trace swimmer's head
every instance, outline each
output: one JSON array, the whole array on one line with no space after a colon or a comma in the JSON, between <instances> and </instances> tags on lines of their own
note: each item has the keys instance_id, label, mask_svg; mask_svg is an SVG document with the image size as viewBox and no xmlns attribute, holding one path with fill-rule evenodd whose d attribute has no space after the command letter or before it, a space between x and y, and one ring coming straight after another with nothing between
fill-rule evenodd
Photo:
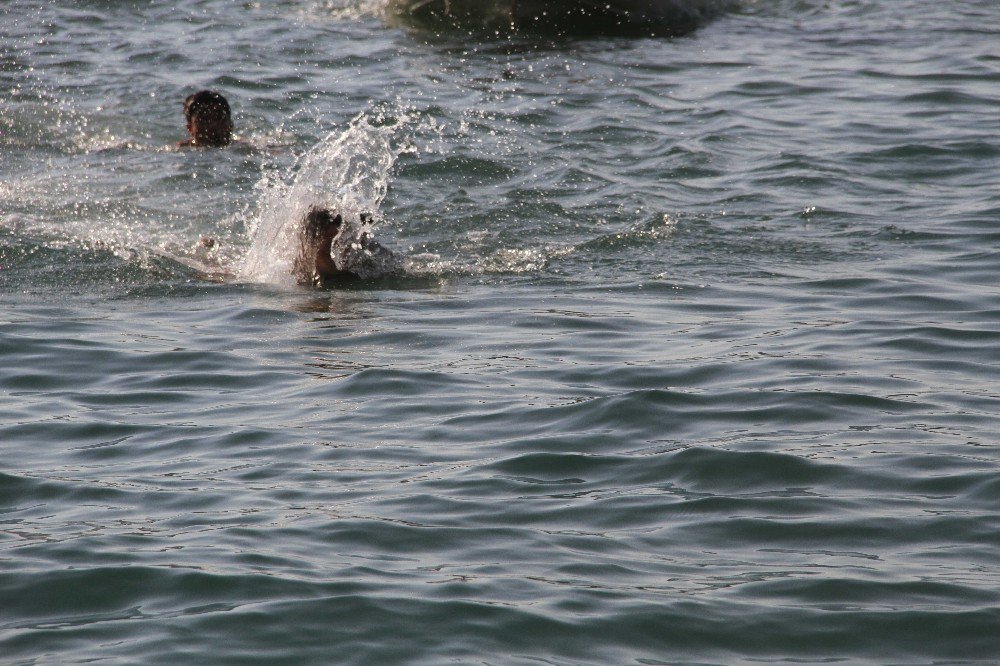
<instances>
[{"instance_id":1,"label":"swimmer's head","mask_svg":"<svg viewBox=\"0 0 1000 666\"><path fill-rule=\"evenodd\" d=\"M299 284L319 286L326 280L345 273L338 270L331 254L332 241L342 227L343 219L342 215L321 207L311 207L303 218L299 230L299 249L293 264L293 272Z\"/></svg>"},{"instance_id":2,"label":"swimmer's head","mask_svg":"<svg viewBox=\"0 0 1000 666\"><path fill-rule=\"evenodd\" d=\"M181 145L220 147L228 145L232 142L233 123L231 117L231 110L227 101L222 95L215 91L203 90L187 97L184 102L184 112L187 123L187 128L191 138Z\"/></svg>"},{"instance_id":3,"label":"swimmer's head","mask_svg":"<svg viewBox=\"0 0 1000 666\"><path fill-rule=\"evenodd\" d=\"M344 220L339 213L335 214L326 208L312 207L307 213L303 221L302 234L309 241L316 242L332 240L339 230Z\"/></svg>"}]
</instances>

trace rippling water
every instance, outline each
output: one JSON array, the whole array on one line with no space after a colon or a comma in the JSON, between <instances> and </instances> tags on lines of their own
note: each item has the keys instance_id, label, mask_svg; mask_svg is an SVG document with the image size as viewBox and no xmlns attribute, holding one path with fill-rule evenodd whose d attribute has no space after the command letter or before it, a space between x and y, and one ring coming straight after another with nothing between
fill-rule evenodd
<instances>
[{"instance_id":1,"label":"rippling water","mask_svg":"<svg viewBox=\"0 0 1000 666\"><path fill-rule=\"evenodd\" d=\"M994 2L762 0L743 3L681 38L517 33L493 37L459 27L417 25L378 3L329 1L13 2L0 9L0 295L0 660L8 662L643 664L772 662L973 663L1000 659L1000 483L997 429L1000 424L1000 231L1000 7ZM407 274L326 291L296 287L287 273L293 218L315 201L380 212L377 238L407 256ZM221 90L234 106L239 144L229 149L181 151L183 97L204 86ZM207 255L200 236L220 241Z\"/></svg>"}]
</instances>

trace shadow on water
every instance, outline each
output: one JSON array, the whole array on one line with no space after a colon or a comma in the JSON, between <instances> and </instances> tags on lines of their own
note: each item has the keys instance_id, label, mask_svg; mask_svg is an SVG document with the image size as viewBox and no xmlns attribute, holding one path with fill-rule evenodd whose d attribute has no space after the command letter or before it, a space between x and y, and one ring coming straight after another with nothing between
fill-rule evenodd
<instances>
[{"instance_id":1,"label":"shadow on water","mask_svg":"<svg viewBox=\"0 0 1000 666\"><path fill-rule=\"evenodd\" d=\"M389 0L387 13L391 20L422 29L441 31L462 31L483 34L507 35L522 33L554 36L573 35L605 35L655 37L681 36L692 32L711 19L737 6L734 0L434 0Z\"/></svg>"}]
</instances>

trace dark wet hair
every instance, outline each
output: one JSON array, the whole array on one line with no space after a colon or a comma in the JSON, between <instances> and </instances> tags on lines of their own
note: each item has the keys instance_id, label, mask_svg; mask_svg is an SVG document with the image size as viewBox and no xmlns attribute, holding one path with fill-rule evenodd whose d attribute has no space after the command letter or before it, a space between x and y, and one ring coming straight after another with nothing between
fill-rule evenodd
<instances>
[{"instance_id":1,"label":"dark wet hair","mask_svg":"<svg viewBox=\"0 0 1000 666\"><path fill-rule=\"evenodd\" d=\"M338 232L343 220L341 214L332 212L328 209L313 206L307 213L303 221L302 230L304 238L308 241L315 241L326 236L333 236Z\"/></svg>"},{"instance_id":2,"label":"dark wet hair","mask_svg":"<svg viewBox=\"0 0 1000 666\"><path fill-rule=\"evenodd\" d=\"M227 100L220 93L209 90L202 90L187 97L184 102L184 116L189 120L193 117L203 118L207 120L221 121L231 123L231 109Z\"/></svg>"}]
</instances>

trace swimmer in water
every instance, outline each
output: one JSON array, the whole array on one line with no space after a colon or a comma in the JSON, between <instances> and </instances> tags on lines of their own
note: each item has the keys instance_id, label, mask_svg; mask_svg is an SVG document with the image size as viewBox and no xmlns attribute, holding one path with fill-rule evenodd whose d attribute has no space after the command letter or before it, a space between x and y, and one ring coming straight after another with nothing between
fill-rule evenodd
<instances>
[{"instance_id":1,"label":"swimmer in water","mask_svg":"<svg viewBox=\"0 0 1000 666\"><path fill-rule=\"evenodd\" d=\"M355 216L359 223L352 223L340 212L313 205L300 221L296 230L298 247L292 265L291 272L299 286L328 287L353 281L383 278L404 273L405 262L402 256L378 243L374 238L370 228L373 218L370 213L361 213ZM219 263L217 239L202 235L189 254L194 258L195 266L185 259L168 254L173 259L193 267L210 280L225 281L236 276Z\"/></svg>"},{"instance_id":2,"label":"swimmer in water","mask_svg":"<svg viewBox=\"0 0 1000 666\"><path fill-rule=\"evenodd\" d=\"M366 226L373 220L370 215L363 213L359 216L362 227L359 234L341 213L314 206L308 211L300 224L298 232L299 247L293 265L292 272L299 285L324 286L331 282L349 279L380 277L402 271L403 261L398 255L375 241Z\"/></svg>"},{"instance_id":3,"label":"swimmer in water","mask_svg":"<svg viewBox=\"0 0 1000 666\"><path fill-rule=\"evenodd\" d=\"M184 113L190 138L178 143L178 147L225 147L232 143L233 125L230 106L225 98L217 91L203 90L187 97L184 102Z\"/></svg>"},{"instance_id":4,"label":"swimmer in water","mask_svg":"<svg viewBox=\"0 0 1000 666\"><path fill-rule=\"evenodd\" d=\"M343 217L340 213L335 214L326 209L313 207L308 211L301 224L298 232L299 248L293 264L293 273L298 284L320 286L324 281L338 277L350 277L350 273L338 270L331 255L332 241L343 225Z\"/></svg>"}]
</instances>

